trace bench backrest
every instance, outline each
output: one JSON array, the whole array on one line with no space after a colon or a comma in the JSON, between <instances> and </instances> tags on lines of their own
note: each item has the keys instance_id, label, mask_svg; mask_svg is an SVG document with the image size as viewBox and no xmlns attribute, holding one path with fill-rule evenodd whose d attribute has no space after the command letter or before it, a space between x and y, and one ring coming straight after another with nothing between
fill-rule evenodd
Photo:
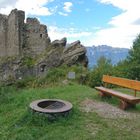
<instances>
[{"instance_id":1,"label":"bench backrest","mask_svg":"<svg viewBox=\"0 0 140 140\"><path fill-rule=\"evenodd\" d=\"M106 83L112 84L120 86L127 88L132 89L136 91L140 91L140 81L125 79L127 78L112 77L114 76L103 75L103 77L102 81Z\"/></svg>"}]
</instances>

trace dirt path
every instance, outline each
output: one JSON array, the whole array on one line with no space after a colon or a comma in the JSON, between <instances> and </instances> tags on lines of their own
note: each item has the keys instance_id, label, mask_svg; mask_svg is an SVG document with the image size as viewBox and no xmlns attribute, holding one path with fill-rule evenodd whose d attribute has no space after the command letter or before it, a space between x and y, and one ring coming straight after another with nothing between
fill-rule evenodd
<instances>
[{"instance_id":1,"label":"dirt path","mask_svg":"<svg viewBox=\"0 0 140 140\"><path fill-rule=\"evenodd\" d=\"M94 100L88 99L88 98L84 100L81 104L81 110L85 112L95 112L100 116L104 118L108 118L115 119L120 118L129 119L140 118L140 114L139 113L124 111L116 107L114 107L114 106L104 102L98 102Z\"/></svg>"}]
</instances>

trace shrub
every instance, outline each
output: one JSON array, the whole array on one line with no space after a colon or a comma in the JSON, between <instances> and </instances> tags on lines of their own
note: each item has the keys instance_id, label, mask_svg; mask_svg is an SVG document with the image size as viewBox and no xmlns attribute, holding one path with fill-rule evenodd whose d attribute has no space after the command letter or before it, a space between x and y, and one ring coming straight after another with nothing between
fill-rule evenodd
<instances>
[{"instance_id":1,"label":"shrub","mask_svg":"<svg viewBox=\"0 0 140 140\"><path fill-rule=\"evenodd\" d=\"M93 70L91 70L88 74L88 85L92 87L98 86L102 84L102 77L105 73L106 74L110 75L112 73L113 67L110 60L109 60L104 57L100 57L98 61L97 60L97 65L95 66Z\"/></svg>"},{"instance_id":2,"label":"shrub","mask_svg":"<svg viewBox=\"0 0 140 140\"><path fill-rule=\"evenodd\" d=\"M62 81L66 80L66 78L69 82L67 83L74 82L75 82L83 84L86 82L83 79L81 82L81 78L84 78L81 76L86 75L87 71L86 69L81 66L77 65L71 66L71 67L64 65L63 66L55 68L53 68L49 70L48 71L46 75L47 76L41 77L39 77L35 79L32 83L32 86L35 87L43 87L48 85L52 85L56 84L54 85L62 84ZM69 72L75 72L76 76L75 79L67 79L69 77L67 77L68 73Z\"/></svg>"},{"instance_id":3,"label":"shrub","mask_svg":"<svg viewBox=\"0 0 140 140\"><path fill-rule=\"evenodd\" d=\"M27 87L36 79L33 77L27 77L23 79L16 80L14 84L17 88L22 88Z\"/></svg>"},{"instance_id":4,"label":"shrub","mask_svg":"<svg viewBox=\"0 0 140 140\"><path fill-rule=\"evenodd\" d=\"M28 66L26 67L31 67L35 64L35 60L31 57L27 56L23 58L22 61L23 65Z\"/></svg>"},{"instance_id":5,"label":"shrub","mask_svg":"<svg viewBox=\"0 0 140 140\"><path fill-rule=\"evenodd\" d=\"M54 68L48 71L48 72L45 78L46 78L48 84L49 83L53 83L58 82L66 77L66 69L65 69L62 67L58 68Z\"/></svg>"}]
</instances>

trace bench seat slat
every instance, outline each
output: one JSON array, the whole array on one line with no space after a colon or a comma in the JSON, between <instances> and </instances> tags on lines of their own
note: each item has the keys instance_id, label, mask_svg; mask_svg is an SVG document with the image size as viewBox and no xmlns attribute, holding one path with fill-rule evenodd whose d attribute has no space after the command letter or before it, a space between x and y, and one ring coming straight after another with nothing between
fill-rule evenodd
<instances>
[{"instance_id":1,"label":"bench seat slat","mask_svg":"<svg viewBox=\"0 0 140 140\"><path fill-rule=\"evenodd\" d=\"M122 92L114 91L114 90L103 87L95 87L95 89L96 89L103 92L108 93L113 96L115 96L125 100L131 103L136 103L140 102L140 98L125 94L121 93Z\"/></svg>"}]
</instances>

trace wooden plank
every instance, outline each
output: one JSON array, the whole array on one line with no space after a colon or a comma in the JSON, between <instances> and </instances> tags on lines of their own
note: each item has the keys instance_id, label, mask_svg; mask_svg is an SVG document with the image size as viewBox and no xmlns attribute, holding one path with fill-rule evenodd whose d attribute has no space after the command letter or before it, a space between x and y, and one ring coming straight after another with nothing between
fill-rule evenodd
<instances>
[{"instance_id":1,"label":"wooden plank","mask_svg":"<svg viewBox=\"0 0 140 140\"><path fill-rule=\"evenodd\" d=\"M125 79L127 78L112 77L114 76L103 75L103 77L102 81L108 83L120 86L125 87L130 89L134 89L135 90L140 91L140 81Z\"/></svg>"},{"instance_id":2,"label":"wooden plank","mask_svg":"<svg viewBox=\"0 0 140 140\"><path fill-rule=\"evenodd\" d=\"M120 92L116 91L103 87L95 87L95 89L96 89L103 92L111 95L119 98L127 101L130 103L139 103L140 102L140 98L125 94L124 94Z\"/></svg>"}]
</instances>

